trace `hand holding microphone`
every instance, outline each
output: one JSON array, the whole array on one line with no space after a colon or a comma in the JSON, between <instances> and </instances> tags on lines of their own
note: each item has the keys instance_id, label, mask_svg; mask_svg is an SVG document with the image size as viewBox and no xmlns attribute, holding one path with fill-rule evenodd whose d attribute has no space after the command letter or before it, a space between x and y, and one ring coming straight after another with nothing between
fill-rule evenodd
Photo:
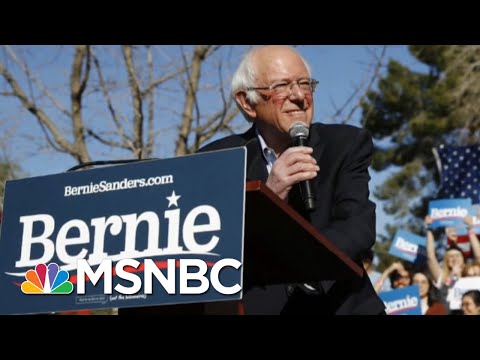
<instances>
[{"instance_id":1,"label":"hand holding microphone","mask_svg":"<svg viewBox=\"0 0 480 360\"><path fill-rule=\"evenodd\" d=\"M289 128L289 134L292 141L292 146L308 146L309 128L302 122L296 122ZM302 199L304 203L305 209L308 211L313 211L315 208L315 195L313 190L313 186L311 180L307 179L300 182L300 188Z\"/></svg>"},{"instance_id":2,"label":"hand holding microphone","mask_svg":"<svg viewBox=\"0 0 480 360\"><path fill-rule=\"evenodd\" d=\"M308 134L309 128L303 123L298 122L293 124L290 130L290 135L293 141L293 145L283 152L273 165L271 172L267 180L266 185L284 201L295 183L300 183L300 189L305 207L309 212L315 208L315 199L312 184L309 182L316 177L319 170L315 160L312 156L313 149L307 146Z\"/></svg>"}]
</instances>

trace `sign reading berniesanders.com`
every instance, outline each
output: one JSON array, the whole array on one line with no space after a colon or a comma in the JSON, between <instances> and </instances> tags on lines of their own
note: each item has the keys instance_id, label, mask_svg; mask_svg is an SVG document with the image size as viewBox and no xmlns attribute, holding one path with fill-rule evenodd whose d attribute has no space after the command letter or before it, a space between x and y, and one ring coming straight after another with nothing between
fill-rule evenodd
<instances>
[{"instance_id":1,"label":"sign reading berniesanders.com","mask_svg":"<svg viewBox=\"0 0 480 360\"><path fill-rule=\"evenodd\" d=\"M0 314L22 314L120 307L134 307L242 299L246 149L238 148L161 160L153 160L6 182L6 186L0 243Z\"/></svg>"}]
</instances>

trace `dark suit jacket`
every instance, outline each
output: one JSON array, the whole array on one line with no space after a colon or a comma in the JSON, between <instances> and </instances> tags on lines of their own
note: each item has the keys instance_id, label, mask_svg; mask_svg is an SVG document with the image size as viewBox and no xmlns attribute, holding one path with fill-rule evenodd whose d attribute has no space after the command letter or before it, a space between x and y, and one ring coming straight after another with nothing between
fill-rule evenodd
<instances>
[{"instance_id":1,"label":"dark suit jacket","mask_svg":"<svg viewBox=\"0 0 480 360\"><path fill-rule=\"evenodd\" d=\"M306 218L322 233L361 266L360 254L375 244L375 204L368 199L369 195L368 182L370 178L368 173L372 152L372 139L366 130L346 125L328 125L316 123L311 125L309 143L313 150L313 155L320 167L320 172L313 182L316 199L316 208L312 214L304 214L298 195L298 187L294 187L290 193L289 203ZM290 286L288 296L285 286L271 286L264 288L256 288L246 291L244 298L246 314L378 314L384 311L384 304L378 297L366 273L362 278L338 281L322 281L317 292L311 293ZM268 174L259 141L252 126L245 134L234 135L215 141L199 150L201 152L243 146L247 147L247 180L259 180L266 181Z\"/></svg>"}]
</instances>

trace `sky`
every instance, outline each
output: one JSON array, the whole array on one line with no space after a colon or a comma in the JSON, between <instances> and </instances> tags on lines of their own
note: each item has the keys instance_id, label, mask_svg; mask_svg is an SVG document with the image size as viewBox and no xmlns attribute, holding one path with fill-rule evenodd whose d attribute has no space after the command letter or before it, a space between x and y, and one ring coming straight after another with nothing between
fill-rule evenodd
<instances>
[{"instance_id":1,"label":"sky","mask_svg":"<svg viewBox=\"0 0 480 360\"><path fill-rule=\"evenodd\" d=\"M356 87L369 77L372 61L372 51L378 53L381 47L377 45L373 46L361 45L299 45L298 49L311 65L313 77L319 81L315 96L315 113L314 122L320 122L329 123L333 121L332 115L351 95ZM19 139L11 137L8 143L11 150L8 155L21 164L24 171L29 176L39 176L60 173L75 165L75 161L69 156L52 153L41 152L35 149L26 137ZM400 45L387 46L386 57L394 59L416 70L425 70L409 53L406 46ZM30 55L33 60L45 65L56 56L46 47L36 46ZM377 204L377 233L385 234L384 225L389 219L383 211L381 203L374 199ZM174 142L174 127L173 125L170 139L163 138L160 142L164 149L162 156L174 153L170 150ZM27 114L23 113L21 126L39 132L38 126ZM387 173L377 173L371 172L372 180L370 186L372 190L385 179ZM64 79L66 75L59 69L48 74L48 81ZM9 107L10 113L18 111L19 107L3 102L0 98L0 105L4 110ZM352 118L351 125L359 125L360 113L357 111ZM235 67L240 59L234 54L232 63ZM2 126L2 117L5 118L5 112L0 111L0 126ZM100 122L101 116L91 114L96 120Z\"/></svg>"}]
</instances>

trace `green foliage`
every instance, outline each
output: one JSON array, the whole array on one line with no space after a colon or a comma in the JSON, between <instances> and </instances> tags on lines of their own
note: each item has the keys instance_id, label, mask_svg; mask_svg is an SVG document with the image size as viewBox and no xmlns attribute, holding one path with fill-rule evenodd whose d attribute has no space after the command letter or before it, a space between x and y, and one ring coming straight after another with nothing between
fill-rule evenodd
<instances>
[{"instance_id":1,"label":"green foliage","mask_svg":"<svg viewBox=\"0 0 480 360\"><path fill-rule=\"evenodd\" d=\"M399 260L395 257L394 256L389 254L388 252L391 245L391 240L388 240L384 242L377 242L374 246L373 250L376 256L378 257L379 261L378 265L376 266L376 270L380 272L382 272L394 262Z\"/></svg>"},{"instance_id":2,"label":"green foliage","mask_svg":"<svg viewBox=\"0 0 480 360\"><path fill-rule=\"evenodd\" d=\"M376 146L372 166L375 171L393 170L391 174L374 192L378 198L384 200L384 211L394 216L397 226L419 229L425 215L427 202L437 193L439 180L432 148L443 144L461 145L478 142L480 123L480 107L478 99L480 95L480 46L426 45L409 46L410 52L429 69L424 73L416 72L393 60L389 62L386 73L378 82L378 89L369 93L362 105L362 124L369 130L376 141ZM472 76L477 81L471 81Z\"/></svg>"}]
</instances>

